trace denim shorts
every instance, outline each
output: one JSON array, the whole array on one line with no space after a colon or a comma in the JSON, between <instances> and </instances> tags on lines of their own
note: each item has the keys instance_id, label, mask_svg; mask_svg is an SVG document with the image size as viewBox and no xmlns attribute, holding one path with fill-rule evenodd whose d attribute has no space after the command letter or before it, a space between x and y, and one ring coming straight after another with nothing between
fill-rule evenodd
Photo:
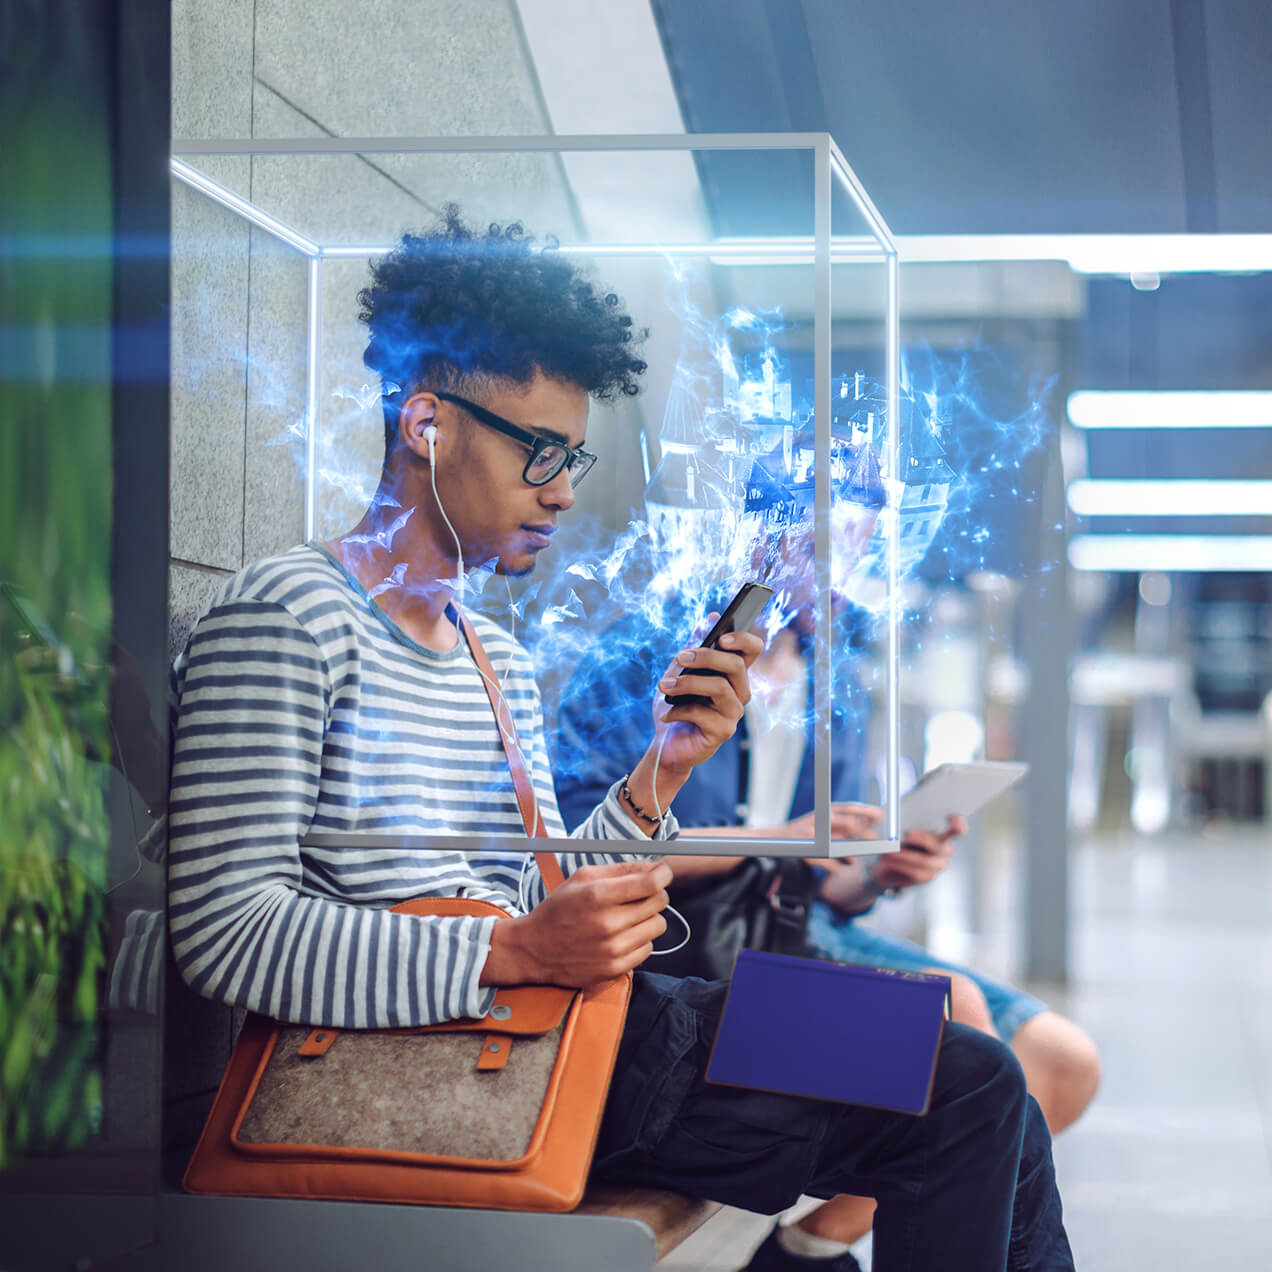
<instances>
[{"instance_id":1,"label":"denim shorts","mask_svg":"<svg viewBox=\"0 0 1272 1272\"><path fill-rule=\"evenodd\" d=\"M915 943L870 929L848 918L840 916L825 902L815 901L810 910L807 938L817 956L835 961L905 970L939 968L964 975L975 983L984 996L996 1030L1002 1041L1010 1043L1017 1030L1027 1021L1048 1008L1041 1000L1017 988L992 979L966 967L936 957Z\"/></svg>"}]
</instances>

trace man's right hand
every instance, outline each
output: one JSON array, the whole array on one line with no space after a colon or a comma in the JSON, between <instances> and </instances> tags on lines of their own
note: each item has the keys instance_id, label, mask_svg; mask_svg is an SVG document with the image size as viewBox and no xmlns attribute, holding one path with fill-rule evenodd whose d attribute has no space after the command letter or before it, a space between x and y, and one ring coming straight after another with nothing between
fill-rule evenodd
<instances>
[{"instance_id":1,"label":"man's right hand","mask_svg":"<svg viewBox=\"0 0 1272 1272\"><path fill-rule=\"evenodd\" d=\"M479 982L485 986L539 983L585 988L632 970L649 957L653 942L668 926L661 912L668 903L667 887L672 878L671 868L662 860L581 867L527 916L497 920L493 928L490 951Z\"/></svg>"}]
</instances>

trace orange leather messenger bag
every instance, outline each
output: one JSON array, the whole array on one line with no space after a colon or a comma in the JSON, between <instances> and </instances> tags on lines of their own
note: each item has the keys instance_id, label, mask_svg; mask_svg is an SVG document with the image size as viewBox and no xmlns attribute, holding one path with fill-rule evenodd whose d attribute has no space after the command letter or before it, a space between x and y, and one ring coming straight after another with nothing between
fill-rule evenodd
<instances>
[{"instance_id":1,"label":"orange leather messenger bag","mask_svg":"<svg viewBox=\"0 0 1272 1272\"><path fill-rule=\"evenodd\" d=\"M587 990L538 985L501 987L487 1015L408 1029L356 1030L284 1025L260 1015L248 1016L183 1181L193 1193L392 1202L565 1212L579 1204L586 1183L630 997L631 973ZM508 708L496 696L494 672L466 618L461 625L495 712L528 837L545 837ZM489 902L458 898L420 898L392 908L418 916L507 915ZM564 879L554 854L534 854L548 891Z\"/></svg>"}]
</instances>

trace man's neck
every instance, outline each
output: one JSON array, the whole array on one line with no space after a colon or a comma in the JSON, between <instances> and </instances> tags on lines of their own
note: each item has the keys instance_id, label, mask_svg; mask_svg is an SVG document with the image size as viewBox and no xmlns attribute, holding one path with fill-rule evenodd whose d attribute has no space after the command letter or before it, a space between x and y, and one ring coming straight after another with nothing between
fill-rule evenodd
<instances>
[{"instance_id":1,"label":"man's neck","mask_svg":"<svg viewBox=\"0 0 1272 1272\"><path fill-rule=\"evenodd\" d=\"M458 639L456 626L446 612L454 597L457 567L454 550L444 551L421 507L403 491L395 491L383 482L370 508L355 527L326 545L373 598L386 615L420 646L444 652L455 647Z\"/></svg>"}]
</instances>

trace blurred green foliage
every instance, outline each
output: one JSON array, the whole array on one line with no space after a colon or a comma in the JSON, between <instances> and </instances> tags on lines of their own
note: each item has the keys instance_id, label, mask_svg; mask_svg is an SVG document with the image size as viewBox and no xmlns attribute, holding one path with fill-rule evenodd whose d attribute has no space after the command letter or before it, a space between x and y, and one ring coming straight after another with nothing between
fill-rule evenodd
<instances>
[{"instance_id":1,"label":"blurred green foliage","mask_svg":"<svg viewBox=\"0 0 1272 1272\"><path fill-rule=\"evenodd\" d=\"M90 1139L101 1120L100 1017L104 1000L106 862L110 831L105 796L110 740L107 669L111 624L112 191L107 119L55 104L33 111L6 137L4 206L0 222L0 329L6 333L0 385L0 581L7 584L0 608L0 1169L25 1156L65 1151Z\"/></svg>"}]
</instances>

